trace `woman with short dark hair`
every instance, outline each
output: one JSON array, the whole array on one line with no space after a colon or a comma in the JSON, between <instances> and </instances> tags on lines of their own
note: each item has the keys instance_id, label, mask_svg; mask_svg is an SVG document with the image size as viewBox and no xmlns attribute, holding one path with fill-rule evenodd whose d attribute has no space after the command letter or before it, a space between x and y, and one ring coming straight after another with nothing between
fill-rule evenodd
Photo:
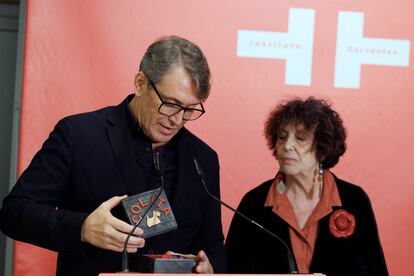
<instances>
[{"instance_id":1,"label":"woman with short dark hair","mask_svg":"<svg viewBox=\"0 0 414 276\"><path fill-rule=\"evenodd\" d=\"M260 228L237 215L233 218L226 242L230 273L288 273L295 270L301 273L323 273L330 276L341 275L388 275L387 269L370 200L362 188L338 178L328 170L335 166L346 150L346 132L340 115L325 101L311 97L305 100L295 99L278 105L270 114L265 125L265 134L268 144L279 164L279 170L274 178L265 182L247 193L237 209L278 236L282 241L264 232ZM288 252L292 255L289 265Z\"/></svg>"}]
</instances>

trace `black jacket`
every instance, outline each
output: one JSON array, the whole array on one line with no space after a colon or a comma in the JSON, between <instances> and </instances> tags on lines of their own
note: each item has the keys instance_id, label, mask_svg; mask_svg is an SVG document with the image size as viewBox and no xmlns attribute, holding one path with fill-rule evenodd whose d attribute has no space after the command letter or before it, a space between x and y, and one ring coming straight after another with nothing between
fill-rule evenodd
<instances>
[{"instance_id":1,"label":"black jacket","mask_svg":"<svg viewBox=\"0 0 414 276\"><path fill-rule=\"evenodd\" d=\"M34 244L58 252L57 275L96 275L100 272L112 272L119 271L121 267L121 253L114 252L97 248L80 240L81 227L85 218L104 201L116 195L133 195L144 191L145 185L139 185L143 178L134 169L136 163L132 148L132 140L122 108L123 103L116 107L109 107L93 112L76 115L62 119L57 125L4 201L0 216L0 227L4 233L14 239ZM193 163L193 157L197 158L203 169L207 180L207 186L214 195L219 196L219 166L217 154L207 145L183 127L174 138L178 142L177 180L174 197L169 199L173 211L178 224L178 229L146 240L146 247L140 253L163 253L168 250L184 253L196 253L201 249L205 250L215 271L222 272L226 269L226 261L222 231L220 206L208 197L201 185ZM137 270L139 254L130 254L130 268Z\"/></svg>"},{"instance_id":2,"label":"black jacket","mask_svg":"<svg viewBox=\"0 0 414 276\"><path fill-rule=\"evenodd\" d=\"M348 238L336 238L329 232L329 215L321 219L310 269L310 273L323 273L329 276L353 276L372 275L379 276L388 275L387 269L378 234L376 223L371 205L368 196L360 187L346 182L335 177L335 181L337 186L343 209L355 216L356 224L354 233ZM229 269L231 273L289 273L289 268L286 250L281 243L254 225L235 215L232 221L226 241L226 247L229 263ZM271 207L263 207L273 180L273 178L252 190L246 194L239 205L238 210L271 231L276 234L292 249L287 223L273 212Z\"/></svg>"}]
</instances>

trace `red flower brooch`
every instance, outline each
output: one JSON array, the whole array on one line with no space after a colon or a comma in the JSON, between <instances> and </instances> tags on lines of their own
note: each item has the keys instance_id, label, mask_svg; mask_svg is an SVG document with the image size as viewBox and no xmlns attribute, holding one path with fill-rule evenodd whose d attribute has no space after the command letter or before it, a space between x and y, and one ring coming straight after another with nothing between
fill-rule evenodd
<instances>
[{"instance_id":1,"label":"red flower brooch","mask_svg":"<svg viewBox=\"0 0 414 276\"><path fill-rule=\"evenodd\" d=\"M356 223L355 218L353 215L342 209L338 209L332 213L330 217L329 224L330 231L333 236L337 238L346 238L353 234L355 227Z\"/></svg>"}]
</instances>

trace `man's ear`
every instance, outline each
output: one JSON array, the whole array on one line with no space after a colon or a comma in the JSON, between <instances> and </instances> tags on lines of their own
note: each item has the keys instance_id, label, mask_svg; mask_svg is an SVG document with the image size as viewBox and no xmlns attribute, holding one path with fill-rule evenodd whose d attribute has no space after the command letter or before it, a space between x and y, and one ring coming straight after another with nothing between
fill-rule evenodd
<instances>
[{"instance_id":1,"label":"man's ear","mask_svg":"<svg viewBox=\"0 0 414 276\"><path fill-rule=\"evenodd\" d=\"M142 95L143 91L145 91L147 86L148 86L148 80L144 73L141 71L139 71L136 75L134 81L135 90L135 94L138 98L139 97Z\"/></svg>"}]
</instances>

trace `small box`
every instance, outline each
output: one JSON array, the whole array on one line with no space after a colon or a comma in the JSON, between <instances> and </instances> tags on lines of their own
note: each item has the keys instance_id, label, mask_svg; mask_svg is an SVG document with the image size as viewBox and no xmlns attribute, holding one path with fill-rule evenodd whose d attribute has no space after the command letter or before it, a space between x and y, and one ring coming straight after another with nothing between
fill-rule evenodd
<instances>
[{"instance_id":1,"label":"small box","mask_svg":"<svg viewBox=\"0 0 414 276\"><path fill-rule=\"evenodd\" d=\"M178 257L179 256L173 256L164 254L162 255L142 255L139 262L140 272L145 273L193 273L196 265L195 259Z\"/></svg>"},{"instance_id":2,"label":"small box","mask_svg":"<svg viewBox=\"0 0 414 276\"><path fill-rule=\"evenodd\" d=\"M163 189L158 198L156 198L161 188L156 189L131 196L122 200L122 204L126 215L130 223L134 225L142 218L142 219L138 226L144 231L143 238L147 238L177 229L177 223L170 205L165 193ZM154 203L150 210L146 213L145 217L142 217L151 204L153 201Z\"/></svg>"}]
</instances>

